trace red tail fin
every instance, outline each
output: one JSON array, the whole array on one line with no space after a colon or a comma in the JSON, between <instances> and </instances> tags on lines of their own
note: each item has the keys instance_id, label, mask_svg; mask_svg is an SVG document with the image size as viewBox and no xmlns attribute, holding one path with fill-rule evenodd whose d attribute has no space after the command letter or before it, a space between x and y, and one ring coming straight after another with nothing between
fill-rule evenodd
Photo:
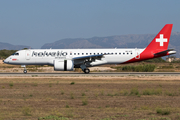
<instances>
[{"instance_id":1,"label":"red tail fin","mask_svg":"<svg viewBox=\"0 0 180 120\"><path fill-rule=\"evenodd\" d=\"M147 47L146 50L149 51L160 51L167 50L170 38L172 28L173 24L166 24L162 29L156 36L152 41Z\"/></svg>"},{"instance_id":2,"label":"red tail fin","mask_svg":"<svg viewBox=\"0 0 180 120\"><path fill-rule=\"evenodd\" d=\"M123 63L127 63L140 61L154 58L169 55L169 51L172 51L172 49L167 50L170 38L172 28L173 24L166 24L162 29L156 36L152 41L146 48L143 52L139 54L139 53L136 54L138 55L133 58ZM176 52L172 52L173 55Z\"/></svg>"}]
</instances>

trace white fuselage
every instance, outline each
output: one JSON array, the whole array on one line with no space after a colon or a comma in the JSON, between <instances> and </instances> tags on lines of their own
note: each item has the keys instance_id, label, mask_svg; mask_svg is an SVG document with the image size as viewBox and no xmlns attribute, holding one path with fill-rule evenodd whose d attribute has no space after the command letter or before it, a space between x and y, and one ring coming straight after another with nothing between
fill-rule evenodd
<instances>
[{"instance_id":1,"label":"white fuselage","mask_svg":"<svg viewBox=\"0 0 180 120\"><path fill-rule=\"evenodd\" d=\"M135 57L138 59L141 57L136 55L140 55L141 51L142 53L144 49L118 49L114 48L116 49L38 49L20 50L15 53L20 53L17 55L12 55L7 58L4 62L9 64L22 65L54 65L54 60L60 60L58 59L67 60L73 60L73 58L81 57L85 56L96 55L104 54L104 55L101 59L97 59L89 64L92 66L106 64L119 64L127 61ZM74 62L74 65L78 64L78 60Z\"/></svg>"}]
</instances>

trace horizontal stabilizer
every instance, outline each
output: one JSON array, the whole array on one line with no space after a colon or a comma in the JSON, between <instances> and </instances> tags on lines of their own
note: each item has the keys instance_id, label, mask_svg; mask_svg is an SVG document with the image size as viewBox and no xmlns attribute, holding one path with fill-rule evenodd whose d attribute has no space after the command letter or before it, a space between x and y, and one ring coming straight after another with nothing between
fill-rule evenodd
<instances>
[{"instance_id":1,"label":"horizontal stabilizer","mask_svg":"<svg viewBox=\"0 0 180 120\"><path fill-rule=\"evenodd\" d=\"M162 51L154 54L154 56L160 56L166 54L170 51L173 51L175 49L167 49L169 50Z\"/></svg>"},{"instance_id":2,"label":"horizontal stabilizer","mask_svg":"<svg viewBox=\"0 0 180 120\"><path fill-rule=\"evenodd\" d=\"M176 54L176 51L169 51L169 53L168 51L169 55Z\"/></svg>"}]
</instances>

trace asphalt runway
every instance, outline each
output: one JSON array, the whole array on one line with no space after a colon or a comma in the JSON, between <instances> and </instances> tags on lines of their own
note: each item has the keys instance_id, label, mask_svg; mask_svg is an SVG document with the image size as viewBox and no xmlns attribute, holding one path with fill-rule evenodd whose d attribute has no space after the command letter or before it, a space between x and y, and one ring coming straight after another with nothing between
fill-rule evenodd
<instances>
[{"instance_id":1,"label":"asphalt runway","mask_svg":"<svg viewBox=\"0 0 180 120\"><path fill-rule=\"evenodd\" d=\"M0 77L46 77L44 76L51 77L92 77L96 76L109 77L131 76L135 75L136 76L180 76L180 72L92 72L88 74L81 73L75 72L68 72L52 73L30 73L30 72L26 74L22 73L0 73Z\"/></svg>"}]
</instances>

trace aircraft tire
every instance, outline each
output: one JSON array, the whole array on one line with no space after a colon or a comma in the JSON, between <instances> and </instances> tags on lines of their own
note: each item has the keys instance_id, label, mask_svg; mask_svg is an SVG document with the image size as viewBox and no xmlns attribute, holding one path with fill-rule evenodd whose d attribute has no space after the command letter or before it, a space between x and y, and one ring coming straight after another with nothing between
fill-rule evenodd
<instances>
[{"instance_id":1,"label":"aircraft tire","mask_svg":"<svg viewBox=\"0 0 180 120\"><path fill-rule=\"evenodd\" d=\"M27 72L27 70L26 70L23 71L25 75Z\"/></svg>"},{"instance_id":2,"label":"aircraft tire","mask_svg":"<svg viewBox=\"0 0 180 120\"><path fill-rule=\"evenodd\" d=\"M84 69L84 73L87 74L91 71L88 69Z\"/></svg>"}]
</instances>

